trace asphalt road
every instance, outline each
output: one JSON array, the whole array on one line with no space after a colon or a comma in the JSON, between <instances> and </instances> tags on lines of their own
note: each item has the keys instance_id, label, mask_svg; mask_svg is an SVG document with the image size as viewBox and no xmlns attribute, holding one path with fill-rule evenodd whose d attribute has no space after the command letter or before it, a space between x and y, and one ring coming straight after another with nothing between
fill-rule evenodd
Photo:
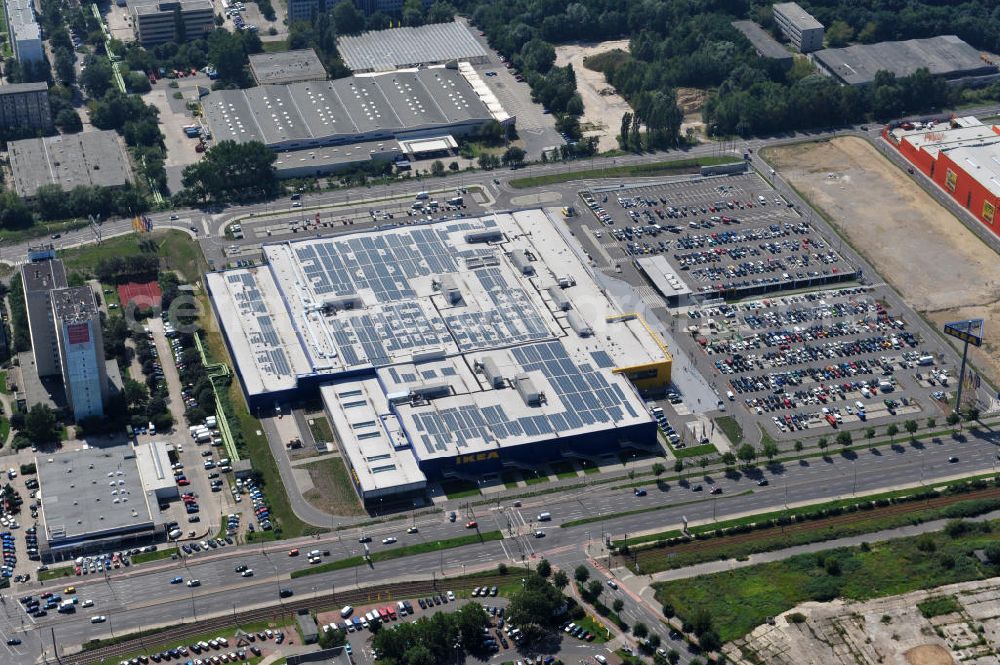
<instances>
[{"instance_id":1,"label":"asphalt road","mask_svg":"<svg viewBox=\"0 0 1000 665\"><path fill-rule=\"evenodd\" d=\"M499 561L520 562L522 554L529 563L543 556L569 570L588 558L587 551L600 561L602 532L616 536L651 529L679 528L683 516L693 523L745 513L779 509L788 504L887 488L926 478L994 471L999 440L991 435L962 442L949 439L915 445L905 440L894 449L883 445L877 453L862 450L854 460L833 451L828 460L813 459L762 472L771 481L767 487L756 486L757 476L735 480L723 477L697 478L689 482L703 484L703 492L695 492L681 483L647 484L648 496L635 498L630 488L590 487L524 500L522 507L476 507L473 513L483 531L502 529L508 536L504 540L398 559L290 580L289 573L309 565L303 556L287 557L288 547L331 549L330 561L360 554L359 531L351 529L321 538L258 546L228 547L174 561L149 564L107 578L73 578L78 598L94 600L95 606L68 616L53 614L36 621L27 617L10 597L1 605L0 638L15 634L25 641L13 662L25 662L39 655L43 638L51 651L52 628L60 645L78 644L93 637L132 632L142 627L236 611L261 604L275 604L279 587L293 588L295 595L335 593L337 589L405 579L489 569ZM406 522L385 523L365 529L374 551L467 534L462 518L451 524L443 514L416 518L419 534L405 535ZM534 519L541 510L552 512L553 521L544 524L544 539L529 535L540 525ZM563 521L604 516L603 520L569 528L558 528ZM243 562L255 571L253 578L241 578L233 568ZM197 589L169 582L177 576L202 582ZM92 625L89 618L99 613L108 617L107 623ZM400 539L396 545L383 546L380 540L390 534ZM630 515L620 515L623 511L657 507L661 509ZM18 585L13 597L40 589ZM712 486L723 487L723 495L712 496L707 493ZM45 588L61 590L66 581L49 583ZM959 457L956 463L948 463L949 456Z\"/></svg>"}]
</instances>

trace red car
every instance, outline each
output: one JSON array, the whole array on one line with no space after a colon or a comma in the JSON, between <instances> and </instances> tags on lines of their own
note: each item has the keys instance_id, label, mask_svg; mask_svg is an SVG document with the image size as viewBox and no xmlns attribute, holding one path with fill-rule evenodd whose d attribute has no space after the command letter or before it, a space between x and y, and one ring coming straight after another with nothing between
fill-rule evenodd
<instances>
[{"instance_id":1,"label":"red car","mask_svg":"<svg viewBox=\"0 0 1000 665\"><path fill-rule=\"evenodd\" d=\"M177 480L177 484L180 486L186 486L190 484L189 480L185 478L184 478Z\"/></svg>"},{"instance_id":2,"label":"red car","mask_svg":"<svg viewBox=\"0 0 1000 665\"><path fill-rule=\"evenodd\" d=\"M293 557L298 556L300 552L298 548L294 548L290 550L289 549L288 555L289 557Z\"/></svg>"},{"instance_id":3,"label":"red car","mask_svg":"<svg viewBox=\"0 0 1000 665\"><path fill-rule=\"evenodd\" d=\"M466 523L465 527L468 529L477 528L478 524L475 520L470 520L470 521Z\"/></svg>"}]
</instances>

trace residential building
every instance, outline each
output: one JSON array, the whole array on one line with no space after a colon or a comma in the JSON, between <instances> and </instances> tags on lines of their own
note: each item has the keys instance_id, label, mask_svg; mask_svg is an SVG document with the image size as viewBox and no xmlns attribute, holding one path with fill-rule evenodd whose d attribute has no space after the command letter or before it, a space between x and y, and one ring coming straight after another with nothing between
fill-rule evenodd
<instances>
[{"instance_id":1,"label":"residential building","mask_svg":"<svg viewBox=\"0 0 1000 665\"><path fill-rule=\"evenodd\" d=\"M763 58L774 60L786 67L791 67L793 60L793 55L780 43L759 25L750 20L732 21L731 25L735 28L750 41L758 55Z\"/></svg>"},{"instance_id":2,"label":"residential building","mask_svg":"<svg viewBox=\"0 0 1000 665\"><path fill-rule=\"evenodd\" d=\"M184 40L197 39L212 31L215 27L214 21L215 17L214 6L211 0L132 0L129 4L137 39L145 47L178 40L176 14L179 8L184 28Z\"/></svg>"},{"instance_id":3,"label":"residential building","mask_svg":"<svg viewBox=\"0 0 1000 665\"><path fill-rule=\"evenodd\" d=\"M44 55L41 32L35 14L32 0L5 0L4 4L9 31L8 33L14 56L19 62L39 62L43 60Z\"/></svg>"},{"instance_id":4,"label":"residential building","mask_svg":"<svg viewBox=\"0 0 1000 665\"><path fill-rule=\"evenodd\" d=\"M773 4L773 15L775 20L785 37L802 53L809 53L823 48L824 26L795 2Z\"/></svg>"},{"instance_id":5,"label":"residential building","mask_svg":"<svg viewBox=\"0 0 1000 665\"><path fill-rule=\"evenodd\" d=\"M88 285L53 290L50 297L66 397L76 420L88 417L102 417L108 386L100 317L94 293Z\"/></svg>"},{"instance_id":6,"label":"residential building","mask_svg":"<svg viewBox=\"0 0 1000 665\"><path fill-rule=\"evenodd\" d=\"M58 347L52 311L50 295L53 290L67 287L66 273L62 261L55 258L55 252L48 248L40 248L29 254L29 261L21 266L21 273L31 345L37 371L40 377L54 376L61 374Z\"/></svg>"},{"instance_id":7,"label":"residential building","mask_svg":"<svg viewBox=\"0 0 1000 665\"><path fill-rule=\"evenodd\" d=\"M17 129L40 130L47 130L52 127L52 123L48 93L48 85L44 82L24 83L0 85L0 129L7 130Z\"/></svg>"}]
</instances>

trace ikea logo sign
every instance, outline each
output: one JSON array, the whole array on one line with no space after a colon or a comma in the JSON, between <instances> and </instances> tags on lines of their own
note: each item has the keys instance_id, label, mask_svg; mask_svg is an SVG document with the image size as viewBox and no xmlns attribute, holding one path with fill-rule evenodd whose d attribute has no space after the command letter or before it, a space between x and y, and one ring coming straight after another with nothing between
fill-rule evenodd
<instances>
[{"instance_id":1,"label":"ikea logo sign","mask_svg":"<svg viewBox=\"0 0 1000 665\"><path fill-rule=\"evenodd\" d=\"M498 460L500 456L498 452L494 451L484 452L475 454L461 455L457 456L455 461L456 465L464 465L471 464L493 460Z\"/></svg>"}]
</instances>

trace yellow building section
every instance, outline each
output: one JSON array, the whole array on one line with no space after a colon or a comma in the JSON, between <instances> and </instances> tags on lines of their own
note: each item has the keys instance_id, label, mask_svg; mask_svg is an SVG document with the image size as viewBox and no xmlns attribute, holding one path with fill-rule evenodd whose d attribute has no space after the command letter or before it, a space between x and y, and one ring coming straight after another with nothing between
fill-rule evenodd
<instances>
[{"instance_id":1,"label":"yellow building section","mask_svg":"<svg viewBox=\"0 0 1000 665\"><path fill-rule=\"evenodd\" d=\"M647 362L614 368L612 373L625 375L640 391L666 389L669 385L671 380L672 364L672 356L662 338L654 331L650 327L643 317L636 313L628 313L614 316L605 319L609 323L636 320L641 324L663 357Z\"/></svg>"}]
</instances>

